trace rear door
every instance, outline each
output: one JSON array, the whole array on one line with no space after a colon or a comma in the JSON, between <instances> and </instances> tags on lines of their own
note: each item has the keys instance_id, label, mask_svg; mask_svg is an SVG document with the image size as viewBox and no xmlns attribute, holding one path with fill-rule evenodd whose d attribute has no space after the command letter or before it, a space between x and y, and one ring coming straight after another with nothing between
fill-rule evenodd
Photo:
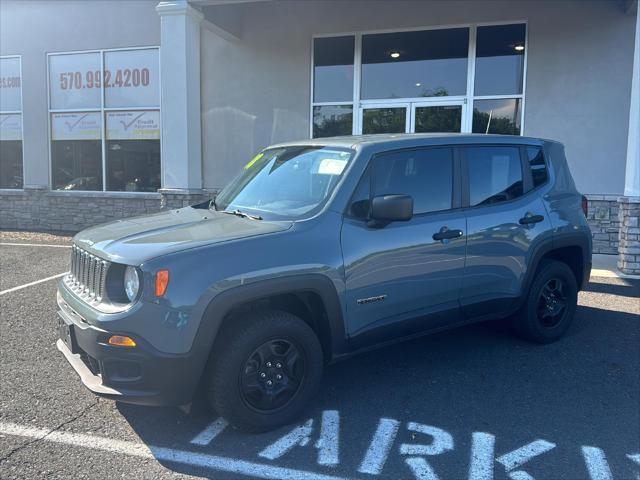
<instances>
[{"instance_id":1,"label":"rear door","mask_svg":"<svg viewBox=\"0 0 640 480\"><path fill-rule=\"evenodd\" d=\"M536 176L540 176L539 168L542 152L538 147L523 147L516 145L479 145L461 147L464 184L463 204L467 205L467 257L461 295L461 304L466 317L473 317L486 314L499 314L509 309L513 302L520 294L532 253L538 243L551 236L551 226L540 193L544 183L538 178L535 185L528 162L537 165Z\"/></svg>"},{"instance_id":2,"label":"rear door","mask_svg":"<svg viewBox=\"0 0 640 480\"><path fill-rule=\"evenodd\" d=\"M454 189L454 179L459 179L459 162L454 157L454 149L447 147L403 150L381 154L374 157L354 196L349 213L345 217L341 234L341 240L344 257L349 335L367 343L386 340L438 326L444 322L455 322L459 317L459 297L464 268L465 248L465 214L460 208L459 188ZM406 194L414 197L414 217L407 222L393 222L382 228L371 228L366 220L370 198L385 194Z\"/></svg>"}]
</instances>

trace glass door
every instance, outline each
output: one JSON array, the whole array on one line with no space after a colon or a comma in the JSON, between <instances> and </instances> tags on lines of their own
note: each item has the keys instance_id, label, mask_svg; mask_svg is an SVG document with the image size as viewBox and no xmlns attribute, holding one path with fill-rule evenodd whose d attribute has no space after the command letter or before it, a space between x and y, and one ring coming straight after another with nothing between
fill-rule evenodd
<instances>
[{"instance_id":1,"label":"glass door","mask_svg":"<svg viewBox=\"0 0 640 480\"><path fill-rule=\"evenodd\" d=\"M366 134L405 133L438 133L461 132L465 111L465 105L463 100L445 101L411 102L403 103L388 103L384 104L368 103L360 108L359 133Z\"/></svg>"},{"instance_id":2,"label":"glass door","mask_svg":"<svg viewBox=\"0 0 640 480\"><path fill-rule=\"evenodd\" d=\"M445 102L437 102L411 103L412 110L410 127L409 131L413 133L437 133L462 132L462 120L464 116L463 110L465 106L463 101L453 102L447 101Z\"/></svg>"},{"instance_id":3,"label":"glass door","mask_svg":"<svg viewBox=\"0 0 640 480\"><path fill-rule=\"evenodd\" d=\"M392 103L390 104L372 104L364 106L360 109L360 130L362 134L405 133L409 131L411 118L410 120L411 103Z\"/></svg>"}]
</instances>

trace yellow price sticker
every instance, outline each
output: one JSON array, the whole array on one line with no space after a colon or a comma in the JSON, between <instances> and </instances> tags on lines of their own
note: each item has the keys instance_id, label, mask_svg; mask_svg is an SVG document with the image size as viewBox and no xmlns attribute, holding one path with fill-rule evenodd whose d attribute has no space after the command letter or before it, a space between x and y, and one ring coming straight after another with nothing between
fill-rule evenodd
<instances>
[{"instance_id":1,"label":"yellow price sticker","mask_svg":"<svg viewBox=\"0 0 640 480\"><path fill-rule=\"evenodd\" d=\"M247 170L250 168L259 160L264 156L264 153L259 153L249 162L245 165L244 169Z\"/></svg>"}]
</instances>

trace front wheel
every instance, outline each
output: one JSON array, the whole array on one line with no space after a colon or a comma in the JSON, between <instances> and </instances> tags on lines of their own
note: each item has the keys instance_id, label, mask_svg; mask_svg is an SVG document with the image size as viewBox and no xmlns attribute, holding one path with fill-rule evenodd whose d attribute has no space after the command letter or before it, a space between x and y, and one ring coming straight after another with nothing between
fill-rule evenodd
<instances>
[{"instance_id":1,"label":"front wheel","mask_svg":"<svg viewBox=\"0 0 640 480\"><path fill-rule=\"evenodd\" d=\"M543 260L537 272L524 304L515 319L515 327L519 334L529 340L540 343L551 343L562 337L573 321L577 303L577 284L576 279L572 271L565 263L553 260Z\"/></svg>"},{"instance_id":2,"label":"front wheel","mask_svg":"<svg viewBox=\"0 0 640 480\"><path fill-rule=\"evenodd\" d=\"M320 383L323 367L322 349L315 333L303 320L287 312L273 310L250 313L243 317L230 319L233 324L226 326L215 343L206 378L207 397L214 410L240 430L253 432L264 431L279 427L295 420L315 394Z\"/></svg>"}]
</instances>

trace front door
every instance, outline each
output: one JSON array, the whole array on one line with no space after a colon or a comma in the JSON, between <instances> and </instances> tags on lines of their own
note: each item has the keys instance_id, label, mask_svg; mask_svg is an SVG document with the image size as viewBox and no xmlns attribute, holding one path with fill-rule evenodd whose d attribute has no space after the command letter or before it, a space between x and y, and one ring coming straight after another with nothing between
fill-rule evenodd
<instances>
[{"instance_id":1,"label":"front door","mask_svg":"<svg viewBox=\"0 0 640 480\"><path fill-rule=\"evenodd\" d=\"M466 225L465 215L459 208L458 193L454 191L454 179L458 171L452 148L446 147L429 148L397 151L378 155L374 157L354 196L349 213L345 216L341 236L345 270L348 334L357 345L358 340L364 344L391 339L454 322L459 318L459 298L465 261ZM408 194L414 198L414 215L410 221L391 223L382 228L375 228L367 224L368 203L372 197L386 194Z\"/></svg>"},{"instance_id":2,"label":"front door","mask_svg":"<svg viewBox=\"0 0 640 480\"><path fill-rule=\"evenodd\" d=\"M359 125L359 132L363 134L406 133L459 133L462 129L463 109L466 107L463 100L430 100L417 102L377 103L367 103L360 108Z\"/></svg>"}]
</instances>

